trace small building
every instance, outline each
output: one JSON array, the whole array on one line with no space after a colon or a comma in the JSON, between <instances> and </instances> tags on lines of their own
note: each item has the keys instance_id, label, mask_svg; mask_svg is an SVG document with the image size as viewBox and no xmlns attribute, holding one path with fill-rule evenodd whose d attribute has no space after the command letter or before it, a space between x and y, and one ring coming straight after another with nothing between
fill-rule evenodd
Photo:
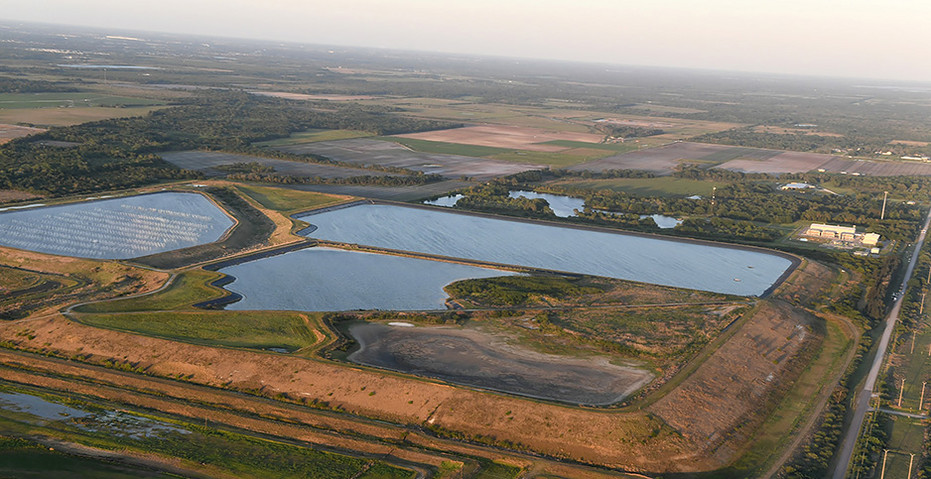
<instances>
[{"instance_id":1,"label":"small building","mask_svg":"<svg viewBox=\"0 0 931 479\"><path fill-rule=\"evenodd\" d=\"M797 182L789 183L785 185L780 186L780 190L798 190L813 189L816 187L810 184Z\"/></svg>"},{"instance_id":2,"label":"small building","mask_svg":"<svg viewBox=\"0 0 931 479\"><path fill-rule=\"evenodd\" d=\"M852 241L855 239L856 231L856 226L851 227L813 223L803 235L808 236L831 239L840 239L846 241Z\"/></svg>"},{"instance_id":3,"label":"small building","mask_svg":"<svg viewBox=\"0 0 931 479\"><path fill-rule=\"evenodd\" d=\"M865 233L862 238L861 242L866 246L874 247L879 241L881 235L874 233Z\"/></svg>"}]
</instances>

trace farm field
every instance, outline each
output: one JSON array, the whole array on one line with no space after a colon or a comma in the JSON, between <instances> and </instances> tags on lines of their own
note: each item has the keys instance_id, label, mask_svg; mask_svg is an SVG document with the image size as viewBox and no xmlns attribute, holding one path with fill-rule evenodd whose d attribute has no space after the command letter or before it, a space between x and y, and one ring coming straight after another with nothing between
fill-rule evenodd
<instances>
[{"instance_id":1,"label":"farm field","mask_svg":"<svg viewBox=\"0 0 931 479\"><path fill-rule=\"evenodd\" d=\"M18 109L0 108L0 122L10 124L26 124L44 126L67 126L107 119L143 116L151 112L166 108L161 106L136 106L132 107L91 107L69 108L24 108Z\"/></svg>"},{"instance_id":2,"label":"farm field","mask_svg":"<svg viewBox=\"0 0 931 479\"><path fill-rule=\"evenodd\" d=\"M542 167L538 165L525 165L458 155L413 152L404 146L392 142L367 139L351 139L348 140L319 142L276 147L277 150L298 155L310 153L326 156L335 160L363 165L375 165L406 168L430 174L439 174L449 178L471 177L477 179L487 179Z\"/></svg>"},{"instance_id":3,"label":"farm field","mask_svg":"<svg viewBox=\"0 0 931 479\"><path fill-rule=\"evenodd\" d=\"M210 176L222 176L228 173L216 168L220 166L242 163L257 163L275 169L271 174L305 177L342 178L365 175L374 176L398 176L390 173L377 171L351 168L297 161L291 161L240 154L210 151L195 151L166 152L158 154L165 160L181 168L201 171Z\"/></svg>"},{"instance_id":4,"label":"farm field","mask_svg":"<svg viewBox=\"0 0 931 479\"><path fill-rule=\"evenodd\" d=\"M638 126L661 124L666 133L657 137L660 144L703 134L734 128L741 125L734 123L666 117L655 117L644 115L612 114L579 108L575 105L558 104L558 106L538 107L425 98L408 98L398 99L384 98L373 101L377 103L402 108L405 114L411 116L465 122L470 125L481 126L523 127L565 133L576 133L603 136L595 127L599 122L613 122L619 125ZM641 139L651 145L653 139ZM669 113L667 109L659 113Z\"/></svg>"},{"instance_id":5,"label":"farm field","mask_svg":"<svg viewBox=\"0 0 931 479\"><path fill-rule=\"evenodd\" d=\"M492 147L496 148L548 152L556 152L568 148L551 142L562 140L583 143L599 143L604 136L595 134L548 131L534 128L522 127L513 127L497 125L481 125L445 130L440 130L395 136L402 138L409 138L432 141Z\"/></svg>"},{"instance_id":6,"label":"farm field","mask_svg":"<svg viewBox=\"0 0 931 479\"><path fill-rule=\"evenodd\" d=\"M913 161L888 161L854 160L835 158L819 166L829 173L841 173L852 174L856 173L869 176L903 176L907 175L922 176L931 176L931 163L921 163Z\"/></svg>"}]
</instances>

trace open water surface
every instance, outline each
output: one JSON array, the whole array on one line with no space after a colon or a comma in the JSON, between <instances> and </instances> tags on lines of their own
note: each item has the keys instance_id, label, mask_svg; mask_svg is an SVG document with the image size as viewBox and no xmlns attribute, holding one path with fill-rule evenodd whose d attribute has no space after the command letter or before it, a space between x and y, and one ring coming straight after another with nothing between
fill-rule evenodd
<instances>
[{"instance_id":1,"label":"open water surface","mask_svg":"<svg viewBox=\"0 0 931 479\"><path fill-rule=\"evenodd\" d=\"M220 208L200 194L177 192L158 193L0 212L0 245L44 253L98 259L128 259L217 241L234 223Z\"/></svg>"},{"instance_id":2,"label":"open water surface","mask_svg":"<svg viewBox=\"0 0 931 479\"><path fill-rule=\"evenodd\" d=\"M632 280L648 283L747 296L762 295L793 265L790 260L780 255L732 247L638 235L566 227L391 205L363 204L298 217L318 228L307 235L320 239L508 264Z\"/></svg>"},{"instance_id":3,"label":"open water surface","mask_svg":"<svg viewBox=\"0 0 931 479\"><path fill-rule=\"evenodd\" d=\"M448 297L442 288L448 284L463 279L511 275L511 272L437 261L319 247L313 247L223 268L219 271L237 278L226 289L242 295L244 299L226 306L231 310L274 310L343 311L360 309L405 310L443 310Z\"/></svg>"}]
</instances>

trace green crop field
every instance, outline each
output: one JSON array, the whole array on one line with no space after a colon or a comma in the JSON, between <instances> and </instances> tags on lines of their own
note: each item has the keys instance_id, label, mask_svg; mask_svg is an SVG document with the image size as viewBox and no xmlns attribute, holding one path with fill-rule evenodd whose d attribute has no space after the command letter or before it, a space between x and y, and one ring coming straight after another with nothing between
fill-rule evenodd
<instances>
[{"instance_id":1,"label":"green crop field","mask_svg":"<svg viewBox=\"0 0 931 479\"><path fill-rule=\"evenodd\" d=\"M477 157L488 157L499 154L510 152L511 150L501 148L432 141L408 138L390 137L379 137L378 139L395 142L405 146L413 150L426 153L444 154Z\"/></svg>"},{"instance_id":2,"label":"green crop field","mask_svg":"<svg viewBox=\"0 0 931 479\"><path fill-rule=\"evenodd\" d=\"M636 150L638 149L638 145L631 143L595 143L567 140L553 140L542 143L542 144L549 145L562 146L568 148L583 148L605 150L613 152L620 153Z\"/></svg>"}]
</instances>

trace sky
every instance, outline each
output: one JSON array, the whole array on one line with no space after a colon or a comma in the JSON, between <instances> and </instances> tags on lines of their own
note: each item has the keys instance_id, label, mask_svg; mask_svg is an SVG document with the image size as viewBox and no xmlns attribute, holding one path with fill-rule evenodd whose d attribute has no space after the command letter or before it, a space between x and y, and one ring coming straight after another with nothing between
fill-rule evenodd
<instances>
[{"instance_id":1,"label":"sky","mask_svg":"<svg viewBox=\"0 0 931 479\"><path fill-rule=\"evenodd\" d=\"M931 45L923 26L931 16L931 1L923 0L497 0L33 0L0 0L0 19L110 28L324 44L638 65L919 81L931 82Z\"/></svg>"}]
</instances>

